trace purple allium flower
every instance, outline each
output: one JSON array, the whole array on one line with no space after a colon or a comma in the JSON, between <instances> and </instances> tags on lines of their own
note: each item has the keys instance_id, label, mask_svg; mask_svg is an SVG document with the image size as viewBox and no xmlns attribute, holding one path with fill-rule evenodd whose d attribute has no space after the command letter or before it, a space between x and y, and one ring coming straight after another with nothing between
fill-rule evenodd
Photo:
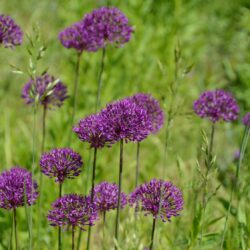
<instances>
[{"instance_id":1,"label":"purple allium flower","mask_svg":"<svg viewBox=\"0 0 250 250\"><path fill-rule=\"evenodd\" d=\"M240 156L240 150L239 149L235 151L234 154L234 160L239 160Z\"/></svg>"},{"instance_id":2,"label":"purple allium flower","mask_svg":"<svg viewBox=\"0 0 250 250\"><path fill-rule=\"evenodd\" d=\"M250 127L250 112L246 114L243 118L243 123L246 127Z\"/></svg>"},{"instance_id":3,"label":"purple allium flower","mask_svg":"<svg viewBox=\"0 0 250 250\"><path fill-rule=\"evenodd\" d=\"M5 48L6 47L13 47L21 44L22 42L23 33L22 33L21 29L10 16L5 15L1 14L0 17L0 45L3 44Z\"/></svg>"},{"instance_id":4,"label":"purple allium flower","mask_svg":"<svg viewBox=\"0 0 250 250\"><path fill-rule=\"evenodd\" d=\"M133 32L133 28L129 25L127 17L117 8L111 7L102 7L95 10L90 13L85 15L83 19L84 27L92 41L92 42L96 47L96 49L105 47L109 44L114 44L120 46L127 42L131 39L131 33Z\"/></svg>"},{"instance_id":5,"label":"purple allium flower","mask_svg":"<svg viewBox=\"0 0 250 250\"><path fill-rule=\"evenodd\" d=\"M163 111L160 106L159 102L150 95L150 94L139 93L131 97L132 101L133 101L142 108L144 108L147 112L147 114L152 124L152 131L149 132L155 133L163 126L164 120L164 115Z\"/></svg>"},{"instance_id":6,"label":"purple allium flower","mask_svg":"<svg viewBox=\"0 0 250 250\"><path fill-rule=\"evenodd\" d=\"M115 209L117 208L118 198L118 194L119 190L118 186L114 183L102 182L94 187L94 204L96 205L96 209L100 212L104 212ZM122 192L121 195L121 208L125 207L125 206L127 203L127 198L126 194Z\"/></svg>"},{"instance_id":7,"label":"purple allium flower","mask_svg":"<svg viewBox=\"0 0 250 250\"><path fill-rule=\"evenodd\" d=\"M90 226L94 225L94 221L97 220L98 216L97 211L93 205L91 205L91 201L90 197L76 194L69 194L63 196L55 201L52 205L52 210L50 210L47 217L50 222L50 226L57 226L66 228L66 229L78 227L82 230L85 230L86 226Z\"/></svg>"},{"instance_id":8,"label":"purple allium flower","mask_svg":"<svg viewBox=\"0 0 250 250\"><path fill-rule=\"evenodd\" d=\"M129 201L131 205L135 205L138 210L139 207L143 211L145 211L145 215L152 214L155 219L161 218L164 223L167 219L169 222L172 216L178 216L180 211L183 209L183 197L181 191L170 182L165 181L161 180L153 179L149 182L141 185L136 188L134 192L132 192L130 196ZM161 206L160 204L161 201Z\"/></svg>"},{"instance_id":9,"label":"purple allium flower","mask_svg":"<svg viewBox=\"0 0 250 250\"><path fill-rule=\"evenodd\" d=\"M14 167L9 170L1 173L0 178L0 207L6 209L15 209L18 207L26 205L24 204L30 205L34 204L38 196L38 190L37 192L38 187L37 183L32 179L32 174L24 168Z\"/></svg>"},{"instance_id":10,"label":"purple allium flower","mask_svg":"<svg viewBox=\"0 0 250 250\"><path fill-rule=\"evenodd\" d=\"M90 115L79 121L78 127L74 127L73 130L78 136L80 140L90 143L91 147L94 148L103 148L106 144L108 147L111 143L109 136L109 135L106 130L106 125L100 114L92 114L94 115Z\"/></svg>"},{"instance_id":11,"label":"purple allium flower","mask_svg":"<svg viewBox=\"0 0 250 250\"><path fill-rule=\"evenodd\" d=\"M55 181L61 183L63 183L65 179L72 179L79 175L81 172L81 170L83 163L80 155L69 148L60 148L56 149L53 149L49 152L43 154L40 160L40 164L42 173L50 177L50 178L54 178L55 176Z\"/></svg>"},{"instance_id":12,"label":"purple allium flower","mask_svg":"<svg viewBox=\"0 0 250 250\"><path fill-rule=\"evenodd\" d=\"M223 120L227 122L233 121L237 119L238 117L239 112L239 108L236 101L232 96L231 94L226 92L222 90L216 90L212 91L207 91L202 94L199 98L199 99L195 101L193 107L196 114L202 118L208 118L214 123L220 120Z\"/></svg>"},{"instance_id":13,"label":"purple allium flower","mask_svg":"<svg viewBox=\"0 0 250 250\"><path fill-rule=\"evenodd\" d=\"M57 80L52 76L47 73L43 75L39 77L38 76L34 82L31 78L29 82L24 85L22 92L22 97L27 105L35 102L37 98L37 101L46 108L48 108L52 106L56 106L60 107L63 103L66 98L68 98L67 93L67 88L61 81Z\"/></svg>"},{"instance_id":14,"label":"purple allium flower","mask_svg":"<svg viewBox=\"0 0 250 250\"><path fill-rule=\"evenodd\" d=\"M106 108L101 111L101 115L106 124L106 131L112 139L112 141L118 141L124 139L125 142L132 141L140 141L146 138L152 128L151 129L152 125L146 111L142 108L137 105L133 102L132 102L130 98L125 98L127 99L120 100L107 105Z\"/></svg>"}]
</instances>

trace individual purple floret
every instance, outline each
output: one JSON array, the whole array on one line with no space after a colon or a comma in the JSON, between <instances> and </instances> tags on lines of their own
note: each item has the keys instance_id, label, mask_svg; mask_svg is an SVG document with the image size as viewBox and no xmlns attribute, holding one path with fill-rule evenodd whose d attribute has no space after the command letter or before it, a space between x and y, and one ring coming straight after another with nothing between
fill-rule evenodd
<instances>
[{"instance_id":1,"label":"individual purple floret","mask_svg":"<svg viewBox=\"0 0 250 250\"><path fill-rule=\"evenodd\" d=\"M0 207L8 210L12 209L16 209L18 207L24 206L25 204L30 205L34 204L38 196L38 190L37 192L38 187L37 183L32 179L32 174L25 169L18 167L14 167L9 170L1 173L0 178Z\"/></svg>"},{"instance_id":2,"label":"individual purple floret","mask_svg":"<svg viewBox=\"0 0 250 250\"><path fill-rule=\"evenodd\" d=\"M250 127L250 113L247 113L243 118L243 123L246 127Z\"/></svg>"},{"instance_id":3,"label":"individual purple floret","mask_svg":"<svg viewBox=\"0 0 250 250\"><path fill-rule=\"evenodd\" d=\"M171 221L171 216L178 216L180 211L183 209L183 197L181 191L170 182L165 181L161 180L153 179L148 183L142 184L136 188L134 192L132 192L129 199L129 203L136 206L136 209L140 209L145 212L145 215L152 214L155 219L161 218L164 223L166 220ZM161 200L161 205L159 204Z\"/></svg>"},{"instance_id":4,"label":"individual purple floret","mask_svg":"<svg viewBox=\"0 0 250 250\"><path fill-rule=\"evenodd\" d=\"M49 108L53 106L57 106L60 107L63 103L66 98L68 98L67 93L67 88L62 82L58 80L54 77L46 73L46 74L43 75L39 77L38 76L34 82L31 78L29 82L24 85L22 92L22 97L24 100L26 104L30 104L34 103L36 99L42 105L46 108Z\"/></svg>"},{"instance_id":5,"label":"individual purple floret","mask_svg":"<svg viewBox=\"0 0 250 250\"><path fill-rule=\"evenodd\" d=\"M127 99L120 100L107 105L106 108L101 111L102 118L106 124L106 131L109 135L113 142L114 141L125 140L125 142L132 141L136 142L141 141L146 138L152 128L151 120L149 119L146 111L137 105L133 102L132 102L130 98L125 98Z\"/></svg>"},{"instance_id":6,"label":"individual purple floret","mask_svg":"<svg viewBox=\"0 0 250 250\"><path fill-rule=\"evenodd\" d=\"M227 122L233 121L237 119L238 117L239 112L239 108L236 101L232 96L231 94L226 92L222 90L215 90L213 91L207 91L202 94L199 98L199 99L194 102L194 106L193 107L196 114L202 118L206 118L210 119L213 123L223 120Z\"/></svg>"},{"instance_id":7,"label":"individual purple floret","mask_svg":"<svg viewBox=\"0 0 250 250\"><path fill-rule=\"evenodd\" d=\"M52 205L52 210L50 210L47 217L49 221L51 226L56 226L63 227L68 230L73 227L74 228L78 227L82 230L86 230L87 225L93 226L96 219L97 221L98 216L97 212L95 208L91 203L90 197L76 194L69 194L63 196L55 201Z\"/></svg>"},{"instance_id":8,"label":"individual purple floret","mask_svg":"<svg viewBox=\"0 0 250 250\"><path fill-rule=\"evenodd\" d=\"M103 117L99 114L95 114L87 116L83 119L80 120L78 126L74 127L73 130L78 136L81 141L87 142L90 144L91 148L103 148L106 144L108 147L112 143L109 135L106 130L106 124L102 118Z\"/></svg>"},{"instance_id":9,"label":"individual purple floret","mask_svg":"<svg viewBox=\"0 0 250 250\"><path fill-rule=\"evenodd\" d=\"M21 44L22 42L23 33L21 29L15 22L11 17L3 14L1 14L0 17L0 46L2 43L4 47L11 47L11 48Z\"/></svg>"},{"instance_id":10,"label":"individual purple floret","mask_svg":"<svg viewBox=\"0 0 250 250\"><path fill-rule=\"evenodd\" d=\"M94 204L95 204L98 211L100 212L104 212L115 209L117 208L118 200L118 193L119 189L117 185L114 183L102 182L94 187ZM121 208L125 207L125 206L127 203L127 198L126 194L122 192L121 195Z\"/></svg>"},{"instance_id":11,"label":"individual purple floret","mask_svg":"<svg viewBox=\"0 0 250 250\"><path fill-rule=\"evenodd\" d=\"M111 7L102 7L95 10L90 13L85 15L83 19L85 29L93 42L96 46L96 49L105 47L109 44L114 44L120 46L127 42L131 39L131 35L134 29L129 25L127 17L117 8Z\"/></svg>"},{"instance_id":12,"label":"individual purple floret","mask_svg":"<svg viewBox=\"0 0 250 250\"><path fill-rule=\"evenodd\" d=\"M163 126L164 120L164 115L163 111L160 106L159 102L150 95L150 94L139 93L131 97L132 101L133 101L142 108L144 108L147 112L147 114L152 124L152 131L149 132L155 133Z\"/></svg>"},{"instance_id":13,"label":"individual purple floret","mask_svg":"<svg viewBox=\"0 0 250 250\"><path fill-rule=\"evenodd\" d=\"M80 155L69 148L59 148L57 149L53 149L49 152L43 154L40 160L40 164L42 173L50 177L51 178L55 178L55 182L63 183L65 179L72 179L79 175L81 172L83 163Z\"/></svg>"}]
</instances>

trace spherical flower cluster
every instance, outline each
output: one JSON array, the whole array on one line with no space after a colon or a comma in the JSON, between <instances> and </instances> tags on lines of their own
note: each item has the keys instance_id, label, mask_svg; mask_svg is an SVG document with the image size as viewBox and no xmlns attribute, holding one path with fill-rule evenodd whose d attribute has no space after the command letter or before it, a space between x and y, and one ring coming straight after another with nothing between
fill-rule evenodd
<instances>
[{"instance_id":1,"label":"spherical flower cluster","mask_svg":"<svg viewBox=\"0 0 250 250\"><path fill-rule=\"evenodd\" d=\"M50 177L51 178L55 178L55 182L63 183L65 179L72 179L79 175L81 172L81 170L83 163L80 155L69 148L57 148L59 149L54 149L47 153L43 154L40 160L40 164L42 173Z\"/></svg>"},{"instance_id":2,"label":"spherical flower cluster","mask_svg":"<svg viewBox=\"0 0 250 250\"><path fill-rule=\"evenodd\" d=\"M152 124L152 131L149 132L155 133L163 126L164 120L164 115L163 111L160 106L159 102L150 95L150 94L139 93L131 97L131 100L141 107L142 108L144 108L147 112L147 114Z\"/></svg>"},{"instance_id":3,"label":"spherical flower cluster","mask_svg":"<svg viewBox=\"0 0 250 250\"><path fill-rule=\"evenodd\" d=\"M106 130L106 126L102 117L100 114L92 114L94 115L90 115L83 119L79 122L78 126L73 128L73 131L78 135L79 139L85 142L88 142L92 148L103 148L105 145L109 146L111 142L109 135Z\"/></svg>"},{"instance_id":4,"label":"spherical flower cluster","mask_svg":"<svg viewBox=\"0 0 250 250\"><path fill-rule=\"evenodd\" d=\"M12 209L16 209L18 207L24 206L25 204L30 205L34 204L38 196L38 186L36 182L32 180L32 174L25 169L18 167L14 167L9 170L3 172L0 176L0 207L8 210Z\"/></svg>"},{"instance_id":5,"label":"spherical flower cluster","mask_svg":"<svg viewBox=\"0 0 250 250\"><path fill-rule=\"evenodd\" d=\"M133 102L132 102L130 98L120 100L107 105L106 108L101 111L102 118L106 125L106 130L110 137L114 141L125 140L125 142L132 141L141 141L147 137L152 128L151 127L152 125L146 111L137 105Z\"/></svg>"},{"instance_id":6,"label":"spherical flower cluster","mask_svg":"<svg viewBox=\"0 0 250 250\"><path fill-rule=\"evenodd\" d=\"M165 181L161 180L153 179L148 183L142 184L136 188L134 192L130 196L129 201L131 205L135 205L136 209L141 208L142 211L145 211L145 215L152 214L155 219L161 218L164 223L166 220L171 221L171 216L178 216L180 211L183 209L183 197L181 191L170 182Z\"/></svg>"},{"instance_id":7,"label":"spherical flower cluster","mask_svg":"<svg viewBox=\"0 0 250 250\"><path fill-rule=\"evenodd\" d=\"M119 46L129 41L131 37L131 34L133 31L132 27L128 24L128 20L124 14L120 10L116 8L104 7L97 9L90 13L86 14L82 20L65 29L59 34L59 38L63 46L67 48L73 48L79 52L87 51L92 52L105 47L109 44L115 44Z\"/></svg>"},{"instance_id":8,"label":"spherical flower cluster","mask_svg":"<svg viewBox=\"0 0 250 250\"><path fill-rule=\"evenodd\" d=\"M194 102L194 106L193 107L196 114L202 118L206 118L210 119L213 123L223 120L227 122L233 121L237 119L238 117L239 112L239 108L235 99L233 98L231 94L226 92L222 90L216 90L214 91L207 91L202 94L199 98L199 99Z\"/></svg>"},{"instance_id":9,"label":"spherical flower cluster","mask_svg":"<svg viewBox=\"0 0 250 250\"><path fill-rule=\"evenodd\" d=\"M98 216L97 212L95 208L91 203L91 197L74 194L69 194L63 196L55 201L52 205L52 210L50 210L47 217L49 221L51 226L56 226L63 227L66 229L79 227L82 230L86 230L86 227L90 225L90 226L94 225L94 221L97 220Z\"/></svg>"},{"instance_id":10,"label":"spherical flower cluster","mask_svg":"<svg viewBox=\"0 0 250 250\"><path fill-rule=\"evenodd\" d=\"M250 127L250 113L247 113L243 118L243 123L246 127Z\"/></svg>"},{"instance_id":11,"label":"spherical flower cluster","mask_svg":"<svg viewBox=\"0 0 250 250\"><path fill-rule=\"evenodd\" d=\"M30 104L35 102L37 100L42 105L46 108L50 108L52 106L56 106L60 107L63 103L66 98L68 98L67 93L67 88L61 81L57 80L52 76L47 73L39 77L37 77L35 81L32 78L28 83L27 82L23 88L22 93L22 97L25 101L26 104Z\"/></svg>"},{"instance_id":12,"label":"spherical flower cluster","mask_svg":"<svg viewBox=\"0 0 250 250\"><path fill-rule=\"evenodd\" d=\"M118 186L114 183L102 182L94 187L94 203L96 207L99 212L105 212L111 210L116 209L118 204L118 194L119 190ZM123 208L127 203L127 197L125 193L121 192L121 208Z\"/></svg>"},{"instance_id":13,"label":"spherical flower cluster","mask_svg":"<svg viewBox=\"0 0 250 250\"><path fill-rule=\"evenodd\" d=\"M21 30L21 29L10 16L5 15L1 14L0 17L0 46L2 43L4 47L13 47L21 44L22 42L23 33Z\"/></svg>"}]
</instances>

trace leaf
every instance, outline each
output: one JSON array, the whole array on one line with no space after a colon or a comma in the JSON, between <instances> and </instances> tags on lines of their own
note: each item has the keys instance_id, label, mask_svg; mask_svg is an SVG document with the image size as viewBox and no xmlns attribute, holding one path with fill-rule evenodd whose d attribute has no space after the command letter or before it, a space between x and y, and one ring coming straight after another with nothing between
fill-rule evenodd
<instances>
[{"instance_id":1,"label":"leaf","mask_svg":"<svg viewBox=\"0 0 250 250\"><path fill-rule=\"evenodd\" d=\"M224 215L222 216L221 216L212 220L207 223L206 227L208 227L214 224L219 221L226 216Z\"/></svg>"}]
</instances>

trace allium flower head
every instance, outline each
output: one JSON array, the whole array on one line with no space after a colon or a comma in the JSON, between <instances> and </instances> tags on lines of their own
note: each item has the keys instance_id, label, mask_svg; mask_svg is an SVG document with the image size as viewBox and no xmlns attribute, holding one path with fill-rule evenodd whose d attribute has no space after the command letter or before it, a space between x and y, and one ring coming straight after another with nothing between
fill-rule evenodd
<instances>
[{"instance_id":1,"label":"allium flower head","mask_svg":"<svg viewBox=\"0 0 250 250\"><path fill-rule=\"evenodd\" d=\"M31 104L35 102L37 100L42 105L46 108L49 108L53 106L57 106L60 107L63 103L66 98L68 98L67 93L67 88L61 81L57 80L52 76L46 73L46 74L36 78L36 80L32 80L31 78L28 84L27 82L23 88L22 93L22 97L24 100L26 104Z\"/></svg>"},{"instance_id":2,"label":"allium flower head","mask_svg":"<svg viewBox=\"0 0 250 250\"><path fill-rule=\"evenodd\" d=\"M194 106L193 107L196 114L202 118L206 118L210 119L213 123L223 120L227 122L233 121L237 119L238 117L239 112L239 108L236 101L232 96L231 94L226 92L222 90L215 90L213 91L207 91L202 94L199 98L199 99L194 102Z\"/></svg>"},{"instance_id":3,"label":"allium flower head","mask_svg":"<svg viewBox=\"0 0 250 250\"><path fill-rule=\"evenodd\" d=\"M96 47L96 49L103 48L109 44L114 44L120 46L127 42L131 39L131 33L133 32L133 28L129 25L127 17L118 9L113 7L102 7L95 10L90 13L85 15L83 19L84 27L92 41L92 42Z\"/></svg>"},{"instance_id":4,"label":"allium flower head","mask_svg":"<svg viewBox=\"0 0 250 250\"><path fill-rule=\"evenodd\" d=\"M49 152L43 154L40 160L40 164L42 173L50 177L51 178L55 178L55 182L63 183L65 179L72 179L79 175L81 172L81 170L83 163L80 155L69 148L60 148L56 149L53 149Z\"/></svg>"},{"instance_id":5,"label":"allium flower head","mask_svg":"<svg viewBox=\"0 0 250 250\"><path fill-rule=\"evenodd\" d=\"M108 132L110 137L114 141L118 141L124 139L126 142L131 141L140 141L146 138L152 128L151 127L152 125L146 111L142 108L137 105L133 102L132 102L130 98L125 98L127 99L120 100L107 105L106 108L101 111L102 118L106 124L107 134Z\"/></svg>"},{"instance_id":6,"label":"allium flower head","mask_svg":"<svg viewBox=\"0 0 250 250\"><path fill-rule=\"evenodd\" d=\"M0 178L0 207L8 210L12 209L16 209L18 207L24 206L25 204L30 205L34 204L38 196L38 186L36 182L32 180L32 174L25 169L18 167L14 167L9 170L1 173Z\"/></svg>"},{"instance_id":7,"label":"allium flower head","mask_svg":"<svg viewBox=\"0 0 250 250\"><path fill-rule=\"evenodd\" d=\"M10 16L5 15L1 14L0 17L0 46L2 43L4 47L14 47L21 44L22 42L23 33L22 33L21 29Z\"/></svg>"},{"instance_id":8,"label":"allium flower head","mask_svg":"<svg viewBox=\"0 0 250 250\"><path fill-rule=\"evenodd\" d=\"M104 212L115 209L117 208L118 200L118 194L119 190L118 186L114 183L102 182L94 187L94 202L96 206L96 209L100 212ZM123 208L127 203L127 197L125 193L121 192L121 208Z\"/></svg>"},{"instance_id":9,"label":"allium flower head","mask_svg":"<svg viewBox=\"0 0 250 250\"><path fill-rule=\"evenodd\" d=\"M106 125L100 114L92 114L94 115L90 115L83 119L79 122L78 126L73 128L73 131L78 135L79 139L85 142L88 142L92 148L103 148L106 144L108 147L111 143L111 139L110 141L109 135L106 130Z\"/></svg>"},{"instance_id":10,"label":"allium flower head","mask_svg":"<svg viewBox=\"0 0 250 250\"><path fill-rule=\"evenodd\" d=\"M51 226L57 226L66 228L66 229L79 227L82 230L86 230L86 227L90 225L90 226L94 225L94 221L98 218L97 212L95 208L91 203L91 197L74 194L69 194L63 196L55 201L52 205L52 210L50 210L47 217L49 221Z\"/></svg>"},{"instance_id":11,"label":"allium flower head","mask_svg":"<svg viewBox=\"0 0 250 250\"><path fill-rule=\"evenodd\" d=\"M146 110L148 116L151 121L152 125L152 131L149 132L155 133L163 126L164 120L164 115L163 111L160 106L159 102L150 95L150 94L139 93L131 97L132 101L134 102L142 108Z\"/></svg>"},{"instance_id":12,"label":"allium flower head","mask_svg":"<svg viewBox=\"0 0 250 250\"><path fill-rule=\"evenodd\" d=\"M183 209L183 197L181 191L170 182L165 181L161 180L153 179L149 182L141 185L136 188L134 192L132 192L130 196L129 201L131 205L135 205L137 209L140 207L142 211L145 211L145 215L152 214L155 219L161 218L164 223L166 220L171 221L171 216L178 216L180 211Z\"/></svg>"},{"instance_id":13,"label":"allium flower head","mask_svg":"<svg viewBox=\"0 0 250 250\"><path fill-rule=\"evenodd\" d=\"M243 123L246 127L250 127L250 112L246 114L243 118Z\"/></svg>"}]
</instances>

